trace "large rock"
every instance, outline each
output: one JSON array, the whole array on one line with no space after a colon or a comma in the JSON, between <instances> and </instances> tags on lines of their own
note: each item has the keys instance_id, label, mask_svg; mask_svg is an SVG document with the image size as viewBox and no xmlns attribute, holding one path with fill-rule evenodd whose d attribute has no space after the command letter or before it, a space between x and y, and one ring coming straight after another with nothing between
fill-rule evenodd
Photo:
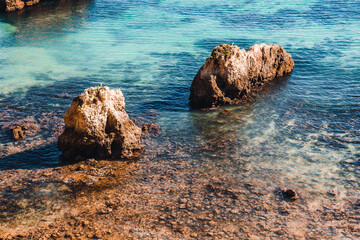
<instances>
[{"instance_id":1,"label":"large rock","mask_svg":"<svg viewBox=\"0 0 360 240\"><path fill-rule=\"evenodd\" d=\"M141 131L129 118L125 110L125 99L120 89L111 90L107 87L96 87L87 89L84 92L74 99L72 104L64 116L65 124L65 131L59 136L58 143L58 147L63 153L63 158L71 160L76 159L78 160L86 158L132 158L138 156L144 148L140 143Z\"/></svg>"},{"instance_id":2,"label":"large rock","mask_svg":"<svg viewBox=\"0 0 360 240\"><path fill-rule=\"evenodd\" d=\"M276 44L272 45L266 45L264 44L251 46L247 51L236 46L225 44L218 46L212 51L211 55L200 69L194 79L190 89L190 106L197 108L206 108L226 104L236 104L243 100L247 95L260 89L263 84L275 78L291 72L294 66L294 62L290 54L285 51L282 47Z\"/></svg>"}]
</instances>

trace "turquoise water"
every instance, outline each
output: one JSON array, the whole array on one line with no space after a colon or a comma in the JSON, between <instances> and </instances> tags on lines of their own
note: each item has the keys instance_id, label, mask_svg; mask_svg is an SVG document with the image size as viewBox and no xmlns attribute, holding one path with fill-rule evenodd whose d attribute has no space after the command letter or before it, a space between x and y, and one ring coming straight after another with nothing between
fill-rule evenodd
<instances>
[{"instance_id":1,"label":"turquoise water","mask_svg":"<svg viewBox=\"0 0 360 240\"><path fill-rule=\"evenodd\" d=\"M359 189L360 157L360 2L356 0L344 1L232 1L143 1L107 0L83 1L47 2L22 13L9 13L0 16L0 128L9 122L29 117L39 120L45 113L60 118L71 103L71 99L86 88L100 83L115 88L121 88L126 98L127 110L132 117L158 116L153 120L161 125L162 133L148 149L148 153L163 148L161 156L191 162L201 170L222 172L240 179L261 179L275 185L291 181L295 186L319 192L334 188L347 195L355 195ZM191 110L188 104L189 88L193 78L213 48L222 43L233 43L245 49L256 43L277 43L291 53L295 62L295 68L291 76L285 81L278 81L270 86L252 103L230 107L232 115L222 116L219 111L206 112ZM18 143L11 143L9 132L4 128L0 131L1 169L50 167L59 165L59 153L51 136L55 123L51 122L42 126L41 132L36 135ZM39 143L34 146L29 143L34 139ZM18 149L15 154L7 149Z\"/></svg>"}]
</instances>

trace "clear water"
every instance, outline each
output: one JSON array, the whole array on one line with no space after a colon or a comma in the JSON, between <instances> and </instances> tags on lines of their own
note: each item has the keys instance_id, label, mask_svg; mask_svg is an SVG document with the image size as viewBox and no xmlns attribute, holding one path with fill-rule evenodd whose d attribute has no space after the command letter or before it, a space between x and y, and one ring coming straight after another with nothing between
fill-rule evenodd
<instances>
[{"instance_id":1,"label":"clear water","mask_svg":"<svg viewBox=\"0 0 360 240\"><path fill-rule=\"evenodd\" d=\"M4 14L0 16L0 99L1 127L8 122L26 117L38 118L43 114L51 113L55 116L61 117L71 103L71 99L85 88L101 83L123 90L127 104L127 110L132 117L145 116L149 111L158 115L156 122L162 126L162 133L147 150L163 149L162 157L189 161L200 169L228 174L240 179L259 179L273 185L289 182L297 187L319 192L334 188L347 195L356 195L359 189L360 153L360 6L359 0L337 1L328 0L294 1L250 1L246 0L211 1L155 0L151 1L121 0L72 1L68 0L68 4L47 2L24 13ZM295 68L289 79L272 84L252 103L229 107L233 113L223 117L219 111L205 112L191 110L188 104L189 88L193 78L214 47L222 43L233 43L245 49L256 43L278 43L291 53L295 62ZM3 154L0 160L0 169L28 168L32 169L59 165L59 153L54 142L45 141L34 147L12 154ZM0 133L0 148L6 153L6 148L23 145L11 142L8 131L3 129ZM45 139L52 132L51 125L43 127L39 135Z\"/></svg>"}]
</instances>

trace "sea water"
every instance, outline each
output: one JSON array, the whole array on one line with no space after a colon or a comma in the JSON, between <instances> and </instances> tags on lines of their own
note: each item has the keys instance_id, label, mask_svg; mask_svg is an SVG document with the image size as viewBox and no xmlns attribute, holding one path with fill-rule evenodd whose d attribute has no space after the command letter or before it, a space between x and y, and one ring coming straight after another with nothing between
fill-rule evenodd
<instances>
[{"instance_id":1,"label":"sea water","mask_svg":"<svg viewBox=\"0 0 360 240\"><path fill-rule=\"evenodd\" d=\"M71 103L71 99L87 88L101 83L112 88L121 88L126 98L126 109L132 118L139 116L156 115L155 122L161 126L161 135L153 140L147 151L164 148L162 158L178 158L206 171L216 171L242 180L260 179L275 187L280 183L292 182L295 187L321 192L334 188L346 195L357 196L359 189L360 151L360 4L358 0L338 1L328 0L314 1L266 1L230 0L226 1L140 0L90 0L45 2L26 11L0 15L0 99L1 127L12 121L38 117L50 113L60 119ZM295 69L288 78L271 83L253 102L207 112L190 109L188 102L191 81L214 47L223 43L233 44L246 49L252 45L261 43L282 45L292 56L295 62ZM0 132L0 170L21 168L32 169L57 166L61 163L55 141L44 141L33 147L28 147L12 142L8 129L2 128ZM45 125L37 135L45 139L53 132ZM17 146L20 150L12 154L6 149ZM229 108L231 114L221 114L221 110Z\"/></svg>"}]
</instances>

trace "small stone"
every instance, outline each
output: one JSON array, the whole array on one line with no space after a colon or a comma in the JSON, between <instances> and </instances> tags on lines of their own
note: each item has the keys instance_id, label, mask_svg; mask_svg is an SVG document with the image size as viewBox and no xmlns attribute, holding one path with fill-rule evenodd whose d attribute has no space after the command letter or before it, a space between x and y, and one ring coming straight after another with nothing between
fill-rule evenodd
<instances>
[{"instance_id":1,"label":"small stone","mask_svg":"<svg viewBox=\"0 0 360 240\"><path fill-rule=\"evenodd\" d=\"M284 235L285 234L284 230L280 229L273 232L276 233L278 235Z\"/></svg>"},{"instance_id":2,"label":"small stone","mask_svg":"<svg viewBox=\"0 0 360 240\"><path fill-rule=\"evenodd\" d=\"M354 204L354 205L356 208L360 208L360 199L358 199Z\"/></svg>"},{"instance_id":3,"label":"small stone","mask_svg":"<svg viewBox=\"0 0 360 240\"><path fill-rule=\"evenodd\" d=\"M190 237L197 238L198 235L196 233L192 233L191 232Z\"/></svg>"},{"instance_id":4,"label":"small stone","mask_svg":"<svg viewBox=\"0 0 360 240\"><path fill-rule=\"evenodd\" d=\"M229 109L223 109L220 113L219 115L222 117L228 116L233 112Z\"/></svg>"},{"instance_id":5,"label":"small stone","mask_svg":"<svg viewBox=\"0 0 360 240\"><path fill-rule=\"evenodd\" d=\"M279 212L284 215L289 215L291 212L289 208L285 207L281 208L280 207Z\"/></svg>"},{"instance_id":6,"label":"small stone","mask_svg":"<svg viewBox=\"0 0 360 240\"><path fill-rule=\"evenodd\" d=\"M181 209L185 209L186 208L186 204L180 204L179 207Z\"/></svg>"},{"instance_id":7,"label":"small stone","mask_svg":"<svg viewBox=\"0 0 360 240\"><path fill-rule=\"evenodd\" d=\"M98 233L94 233L96 234L93 234L92 238L95 239L101 239L100 235Z\"/></svg>"},{"instance_id":8,"label":"small stone","mask_svg":"<svg viewBox=\"0 0 360 240\"><path fill-rule=\"evenodd\" d=\"M296 191L292 189L287 189L281 188L280 187L279 192L282 196L282 197L286 199L295 200L299 198L299 197Z\"/></svg>"},{"instance_id":9,"label":"small stone","mask_svg":"<svg viewBox=\"0 0 360 240\"><path fill-rule=\"evenodd\" d=\"M106 209L102 209L97 213L101 215L104 214L108 214L112 212L112 209L110 208Z\"/></svg>"},{"instance_id":10,"label":"small stone","mask_svg":"<svg viewBox=\"0 0 360 240\"><path fill-rule=\"evenodd\" d=\"M17 141L23 138L24 136L24 129L23 131L22 127L18 126L13 129L12 130L12 139L13 141Z\"/></svg>"},{"instance_id":11,"label":"small stone","mask_svg":"<svg viewBox=\"0 0 360 240\"><path fill-rule=\"evenodd\" d=\"M89 221L85 220L83 221L82 222L82 226L84 227L89 225L91 223Z\"/></svg>"},{"instance_id":12,"label":"small stone","mask_svg":"<svg viewBox=\"0 0 360 240\"><path fill-rule=\"evenodd\" d=\"M329 191L328 189L327 194L332 197L336 197L337 195L337 194L336 190L332 189L330 190Z\"/></svg>"}]
</instances>

